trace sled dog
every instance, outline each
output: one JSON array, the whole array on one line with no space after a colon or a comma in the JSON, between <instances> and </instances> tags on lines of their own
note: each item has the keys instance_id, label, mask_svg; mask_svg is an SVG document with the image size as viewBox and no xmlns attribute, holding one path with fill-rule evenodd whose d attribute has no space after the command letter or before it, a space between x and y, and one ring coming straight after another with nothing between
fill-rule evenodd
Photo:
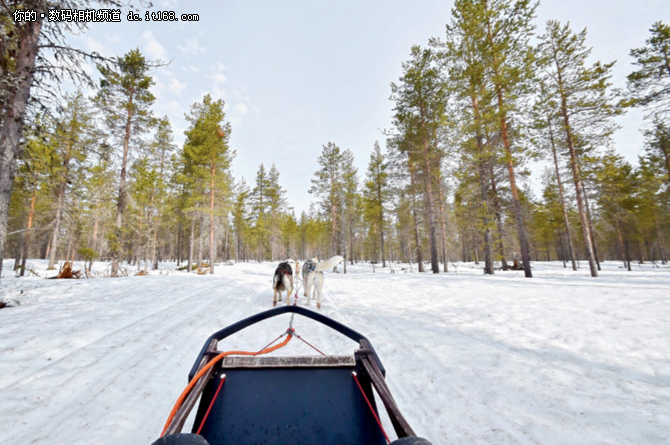
<instances>
[{"instance_id":1,"label":"sled dog","mask_svg":"<svg viewBox=\"0 0 670 445\"><path fill-rule=\"evenodd\" d=\"M321 308L321 303L320 299L324 281L323 271L336 266L338 264L344 259L338 255L324 261L318 262L316 258L306 261L303 266L304 296L307 297L307 305L310 305L311 299L317 299L317 308Z\"/></svg>"},{"instance_id":2,"label":"sled dog","mask_svg":"<svg viewBox=\"0 0 670 445\"><path fill-rule=\"evenodd\" d=\"M295 260L290 259L279 264L275 271L273 278L273 289L274 293L273 302L273 307L276 307L277 303L277 296L279 293L279 301L282 301L282 291L286 291L286 305L290 304L290 299L294 286L294 280L296 265Z\"/></svg>"}]
</instances>

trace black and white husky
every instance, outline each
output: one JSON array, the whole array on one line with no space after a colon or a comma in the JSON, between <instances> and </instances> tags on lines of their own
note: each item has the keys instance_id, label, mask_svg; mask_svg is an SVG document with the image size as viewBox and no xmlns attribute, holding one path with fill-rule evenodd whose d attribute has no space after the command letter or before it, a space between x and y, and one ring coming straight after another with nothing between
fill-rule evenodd
<instances>
[{"instance_id":1,"label":"black and white husky","mask_svg":"<svg viewBox=\"0 0 670 445\"><path fill-rule=\"evenodd\" d=\"M286 300L286 305L290 304L290 300L291 294L294 288L294 280L296 264L294 260L290 259L279 264L275 271L273 278L273 288L274 294L273 303L273 307L276 307L277 303L277 296L279 293L279 301L282 301L282 291L287 291Z\"/></svg>"},{"instance_id":2,"label":"black and white husky","mask_svg":"<svg viewBox=\"0 0 670 445\"><path fill-rule=\"evenodd\" d=\"M316 258L306 261L302 269L304 289L304 296L307 297L307 305L310 305L311 299L317 299L317 308L321 308L321 303L320 299L324 281L323 271L334 267L344 259L338 255L324 261L318 262Z\"/></svg>"}]
</instances>

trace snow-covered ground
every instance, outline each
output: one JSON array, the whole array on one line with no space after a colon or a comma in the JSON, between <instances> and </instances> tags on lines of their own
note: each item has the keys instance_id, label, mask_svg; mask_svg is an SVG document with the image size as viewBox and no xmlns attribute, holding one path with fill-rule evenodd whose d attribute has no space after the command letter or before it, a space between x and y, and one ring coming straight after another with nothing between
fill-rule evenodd
<instances>
[{"instance_id":1,"label":"snow-covered ground","mask_svg":"<svg viewBox=\"0 0 670 445\"><path fill-rule=\"evenodd\" d=\"M460 264L445 274L395 273L366 264L350 266L348 275L327 273L321 312L352 327L370 338L386 367L388 382L401 409L418 434L437 444L621 444L670 443L670 269L635 265L633 272L624 271L618 263L606 263L600 279L589 278L587 267L575 273L558 263L534 263L534 279L524 279L521 272L505 272L487 278L472 264ZM201 346L211 333L242 318L271 307L271 276L276 263L219 266L214 277L183 273L111 279L54 280L12 277L12 259L5 262L0 296L21 301L21 306L0 310L0 444L149 444L157 437L176 398L187 382L187 374ZM219 349L259 349L287 328L288 315L255 326L220 344ZM326 353L351 354L356 344L307 319L296 317L296 330ZM277 353L306 355L315 352L295 340ZM28 261L44 277L45 261Z\"/></svg>"}]
</instances>

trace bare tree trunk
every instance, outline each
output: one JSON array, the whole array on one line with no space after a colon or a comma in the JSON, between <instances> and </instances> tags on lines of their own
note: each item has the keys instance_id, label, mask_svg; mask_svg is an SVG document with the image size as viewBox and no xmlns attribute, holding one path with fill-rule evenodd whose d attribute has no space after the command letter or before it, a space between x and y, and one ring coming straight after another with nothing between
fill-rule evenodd
<instances>
[{"instance_id":1,"label":"bare tree trunk","mask_svg":"<svg viewBox=\"0 0 670 445\"><path fill-rule=\"evenodd\" d=\"M510 186L512 194L512 201L521 253L525 276L528 278L532 277L532 273L530 263L530 251L525 229L519 196L515 178L514 166L507 126L506 114L502 88L499 82L495 84L498 103L498 110L500 117L501 130L503 143L506 155L506 161L510 182ZM493 53L494 79L498 79L499 75L497 55ZM490 21L487 13L487 25L488 37L491 47L494 47Z\"/></svg>"},{"instance_id":2,"label":"bare tree trunk","mask_svg":"<svg viewBox=\"0 0 670 445\"><path fill-rule=\"evenodd\" d=\"M591 239L594 258L597 268L600 272L601 268L599 258L597 245L595 233L591 216L590 211L589 201L586 192L585 188L583 185L584 202L588 224L589 224L589 228L591 235Z\"/></svg>"},{"instance_id":3,"label":"bare tree trunk","mask_svg":"<svg viewBox=\"0 0 670 445\"><path fill-rule=\"evenodd\" d=\"M504 240L504 232L501 214L501 209L499 197L497 191L493 163L490 163L491 185L491 189L493 197L494 211L494 217L496 222L496 226L498 234L498 247L501 258L502 270L507 271L509 268L505 259Z\"/></svg>"},{"instance_id":4,"label":"bare tree trunk","mask_svg":"<svg viewBox=\"0 0 670 445\"><path fill-rule=\"evenodd\" d=\"M51 237L49 237L49 239L46 245L46 251L44 257L41 259L46 259L50 254L51 241Z\"/></svg>"},{"instance_id":5,"label":"bare tree trunk","mask_svg":"<svg viewBox=\"0 0 670 445\"><path fill-rule=\"evenodd\" d=\"M663 247L661 233L659 229L658 221L656 216L655 205L652 209L652 213L654 222L655 229L657 241L657 243L659 247L660 256L662 264L666 265L667 261L666 256Z\"/></svg>"},{"instance_id":6,"label":"bare tree trunk","mask_svg":"<svg viewBox=\"0 0 670 445\"><path fill-rule=\"evenodd\" d=\"M442 176L441 171L439 168L439 162L438 165L438 180L437 187L439 192L438 196L439 202L439 206L441 229L441 239L442 255L444 263L443 270L446 274L448 271L448 262L447 239L446 216L445 214L444 201L445 203L442 182Z\"/></svg>"},{"instance_id":7,"label":"bare tree trunk","mask_svg":"<svg viewBox=\"0 0 670 445\"><path fill-rule=\"evenodd\" d=\"M414 192L415 185L414 170L411 158L408 161L410 176L410 191L412 198L412 211L414 226L417 259L419 272L424 272L423 260L422 253L420 236L419 231L419 227L416 206L415 190ZM408 155L409 158L409 152Z\"/></svg>"},{"instance_id":8,"label":"bare tree trunk","mask_svg":"<svg viewBox=\"0 0 670 445\"><path fill-rule=\"evenodd\" d=\"M24 236L24 242L21 269L20 276L24 276L27 258L29 254L30 240L30 236L32 225L35 205L36 197L37 186L35 185L33 189L29 214L28 216L27 229Z\"/></svg>"},{"instance_id":9,"label":"bare tree trunk","mask_svg":"<svg viewBox=\"0 0 670 445\"><path fill-rule=\"evenodd\" d=\"M215 184L215 179L216 167L215 162L212 162L211 168L210 201L210 213L209 248L209 258L210 274L214 274L214 267L216 252L215 254L214 233L214 214Z\"/></svg>"},{"instance_id":10,"label":"bare tree trunk","mask_svg":"<svg viewBox=\"0 0 670 445\"><path fill-rule=\"evenodd\" d=\"M2 270L2 265L5 252L9 206L16 165L17 156L19 152L24 123L25 111L29 98L38 47L38 43L42 25L41 11L37 10L37 21L25 23L18 28L20 46L15 57L15 76L13 80L14 86L10 96L4 104L0 136L0 277Z\"/></svg>"},{"instance_id":11,"label":"bare tree trunk","mask_svg":"<svg viewBox=\"0 0 670 445\"><path fill-rule=\"evenodd\" d=\"M200 215L199 227L198 238L198 267L202 269L203 263L203 224L204 216Z\"/></svg>"},{"instance_id":12,"label":"bare tree trunk","mask_svg":"<svg viewBox=\"0 0 670 445\"><path fill-rule=\"evenodd\" d=\"M570 228L568 215L564 197L564 192L560 175L560 171L558 162L553 133L553 128L550 119L547 118L550 132L550 138L552 150L558 187L559 191L559 195L563 216L565 226L570 258L573 270L576 272L577 268L575 259L574 248Z\"/></svg>"},{"instance_id":13,"label":"bare tree trunk","mask_svg":"<svg viewBox=\"0 0 670 445\"><path fill-rule=\"evenodd\" d=\"M57 251L59 234L61 221L62 217L62 210L64 198L64 193L63 186L59 186L57 201L56 213L54 217L54 226L51 238L51 245L49 259L49 264L47 270L51 270L55 269Z\"/></svg>"},{"instance_id":14,"label":"bare tree trunk","mask_svg":"<svg viewBox=\"0 0 670 445\"><path fill-rule=\"evenodd\" d=\"M142 241L142 235L144 215L144 209L141 210L139 222L139 227L137 239L137 247L134 252L137 263L137 270L140 271L141 267L141 260L145 257L144 253L144 249Z\"/></svg>"},{"instance_id":15,"label":"bare tree trunk","mask_svg":"<svg viewBox=\"0 0 670 445\"><path fill-rule=\"evenodd\" d=\"M557 243L556 250L557 248L557 256L559 253L559 246L560 248L560 259L561 259L563 263L563 267L566 268L565 254L564 249L563 240L563 236L562 233L559 228L558 232Z\"/></svg>"},{"instance_id":16,"label":"bare tree trunk","mask_svg":"<svg viewBox=\"0 0 670 445\"><path fill-rule=\"evenodd\" d=\"M343 273L346 274L347 272L347 260L346 243L346 239L345 212L344 197L342 197L341 210L341 245L340 247L342 251L342 255L344 259L343 262Z\"/></svg>"},{"instance_id":17,"label":"bare tree trunk","mask_svg":"<svg viewBox=\"0 0 670 445\"><path fill-rule=\"evenodd\" d=\"M561 110L565 128L567 145L570 153L571 163L578 207L587 256L592 277L598 277L598 272L593 249L592 236L583 201L583 185L573 138L569 118L567 107L567 102L563 88L561 69L557 59L554 58L557 68L558 82L561 98Z\"/></svg>"},{"instance_id":18,"label":"bare tree trunk","mask_svg":"<svg viewBox=\"0 0 670 445\"><path fill-rule=\"evenodd\" d=\"M115 222L114 240L111 247L112 258L111 277L117 277L119 269L119 260L122 254L123 232L123 220L126 204L126 175L131 129L133 110L132 106L135 91L131 87L127 109L128 114L126 121L123 148L123 154L119 185L119 189L117 205L117 212Z\"/></svg>"},{"instance_id":19,"label":"bare tree trunk","mask_svg":"<svg viewBox=\"0 0 670 445\"><path fill-rule=\"evenodd\" d=\"M229 240L230 234L230 225L228 220L226 220L225 229L224 239L225 249L225 255L226 261L230 261L230 244Z\"/></svg>"},{"instance_id":20,"label":"bare tree trunk","mask_svg":"<svg viewBox=\"0 0 670 445\"><path fill-rule=\"evenodd\" d=\"M190 228L189 245L189 253L188 258L187 271L190 273L192 270L193 259L194 237L195 223L195 219L192 219Z\"/></svg>"},{"instance_id":21,"label":"bare tree trunk","mask_svg":"<svg viewBox=\"0 0 670 445\"><path fill-rule=\"evenodd\" d=\"M354 263L354 224L352 219L350 219L349 224L349 231L350 253L350 264L353 265Z\"/></svg>"},{"instance_id":22,"label":"bare tree trunk","mask_svg":"<svg viewBox=\"0 0 670 445\"><path fill-rule=\"evenodd\" d=\"M97 252L97 239L99 228L99 214L100 202L98 199L94 213L94 222L92 234L90 241L90 245L91 249Z\"/></svg>"},{"instance_id":23,"label":"bare tree trunk","mask_svg":"<svg viewBox=\"0 0 670 445\"><path fill-rule=\"evenodd\" d=\"M16 271L20 266L22 258L22 256L24 248L24 237L19 237L17 241L14 260L13 271Z\"/></svg>"},{"instance_id":24,"label":"bare tree trunk","mask_svg":"<svg viewBox=\"0 0 670 445\"><path fill-rule=\"evenodd\" d=\"M182 223L180 218L177 229L177 254L176 252L177 260L177 267L179 267L182 260Z\"/></svg>"},{"instance_id":25,"label":"bare tree trunk","mask_svg":"<svg viewBox=\"0 0 670 445\"><path fill-rule=\"evenodd\" d=\"M665 142L668 139L662 140L664 139L661 139L661 143L659 144L664 157L665 165L667 173L666 181L670 184L670 147L668 147L669 144Z\"/></svg>"},{"instance_id":26,"label":"bare tree trunk","mask_svg":"<svg viewBox=\"0 0 670 445\"><path fill-rule=\"evenodd\" d=\"M486 183L486 175L485 164L486 162L484 150L483 137L478 129L476 137L476 142L478 151L477 156L477 164L479 172L480 186L480 190L482 201L483 212L482 216L484 228L484 250L485 258L484 273L493 275L494 273L492 249L491 232L488 215L490 206L489 204L488 187ZM472 102L475 120L478 121L481 119L479 111L479 105L476 98L472 96Z\"/></svg>"},{"instance_id":27,"label":"bare tree trunk","mask_svg":"<svg viewBox=\"0 0 670 445\"><path fill-rule=\"evenodd\" d=\"M332 236L331 245L332 253L334 256L337 252L337 218L335 198L335 185L333 175L331 174L331 208L332 230ZM333 269L334 273L337 271L337 265Z\"/></svg>"},{"instance_id":28,"label":"bare tree trunk","mask_svg":"<svg viewBox=\"0 0 670 445\"><path fill-rule=\"evenodd\" d=\"M482 217L484 228L484 252L485 258L484 269L484 273L493 275L494 273L492 247L492 240L490 224L488 216L489 209L488 196L488 188L486 182L486 172L483 163L484 161L480 159L478 162L480 181L480 189L482 197L482 201L483 213ZM481 145L481 141L478 136L478 145Z\"/></svg>"},{"instance_id":29,"label":"bare tree trunk","mask_svg":"<svg viewBox=\"0 0 670 445\"><path fill-rule=\"evenodd\" d=\"M378 197L378 201L380 204L379 214L380 228L381 254L382 258L382 267L386 267L385 241L384 238L384 221L383 206L381 190L381 186L379 186L377 192Z\"/></svg>"},{"instance_id":30,"label":"bare tree trunk","mask_svg":"<svg viewBox=\"0 0 670 445\"><path fill-rule=\"evenodd\" d=\"M61 183L58 190L56 214L54 220L54 230L52 238L52 244L51 253L48 270L53 270L55 268L58 238L62 216L62 212L69 175L69 166L71 154L73 133L73 128L71 128L70 135L70 139L66 146L66 152L63 161L63 176L61 179Z\"/></svg>"},{"instance_id":31,"label":"bare tree trunk","mask_svg":"<svg viewBox=\"0 0 670 445\"><path fill-rule=\"evenodd\" d=\"M426 192L428 203L429 225L429 242L431 254L431 269L433 273L439 273L439 265L437 249L437 242L435 216L435 209L432 188L432 177L430 165L430 157L428 149L428 137L426 133L424 114L424 110L422 107L421 112L421 126L423 131L422 144L425 174Z\"/></svg>"}]
</instances>

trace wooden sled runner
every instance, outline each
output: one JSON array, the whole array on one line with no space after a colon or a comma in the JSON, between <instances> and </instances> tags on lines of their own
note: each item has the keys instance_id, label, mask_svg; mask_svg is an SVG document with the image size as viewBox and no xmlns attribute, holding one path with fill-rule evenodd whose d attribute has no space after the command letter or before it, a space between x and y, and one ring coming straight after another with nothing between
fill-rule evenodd
<instances>
[{"instance_id":1,"label":"wooden sled runner","mask_svg":"<svg viewBox=\"0 0 670 445\"><path fill-rule=\"evenodd\" d=\"M385 381L385 369L367 337L327 317L300 306L282 306L249 317L213 334L202 348L189 375L190 389L185 390L166 423L162 436L153 445L296 444L371 445L392 443L396 445L431 445L424 439L418 438L401 413ZM281 344L253 353L236 351L234 355L217 350L218 343L225 338L258 322L289 312L320 322L358 343L359 347L351 356L306 356L276 357L260 355L285 345L294 337L306 342L291 326L280 338L287 337ZM373 392L373 388L383 404L399 439L391 443L382 427ZM197 402L198 407L191 434L181 433L184 423Z\"/></svg>"}]
</instances>

